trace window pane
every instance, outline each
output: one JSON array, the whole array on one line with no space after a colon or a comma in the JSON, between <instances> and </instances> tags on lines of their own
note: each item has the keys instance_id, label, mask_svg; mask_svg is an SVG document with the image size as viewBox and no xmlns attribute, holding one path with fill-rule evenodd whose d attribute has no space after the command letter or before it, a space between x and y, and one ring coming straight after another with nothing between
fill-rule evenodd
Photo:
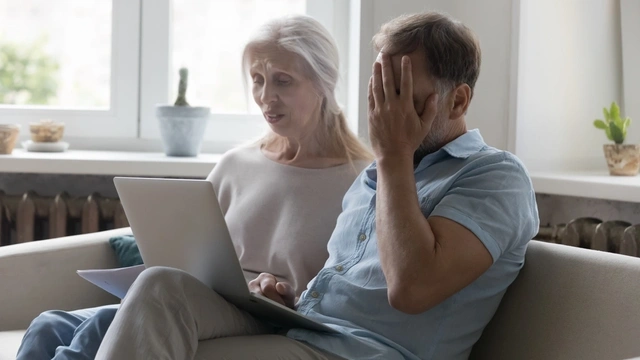
<instances>
[{"instance_id":1,"label":"window pane","mask_svg":"<svg viewBox=\"0 0 640 360\"><path fill-rule=\"evenodd\" d=\"M186 100L193 106L210 106L213 113L247 113L247 99L249 99L251 112L258 112L243 85L241 66L241 53L244 46L256 29L267 20L290 14L305 14L307 1L303 0L174 0L172 6L172 56L170 80L170 94L172 103L177 95L178 69L184 66L189 68L189 82Z\"/></svg>"},{"instance_id":2,"label":"window pane","mask_svg":"<svg viewBox=\"0 0 640 360\"><path fill-rule=\"evenodd\" d=\"M111 0L67 0L63 1L41 0L0 0L0 104L9 105L44 105L67 108L108 108L110 104L111 60L112 6Z\"/></svg>"}]
</instances>

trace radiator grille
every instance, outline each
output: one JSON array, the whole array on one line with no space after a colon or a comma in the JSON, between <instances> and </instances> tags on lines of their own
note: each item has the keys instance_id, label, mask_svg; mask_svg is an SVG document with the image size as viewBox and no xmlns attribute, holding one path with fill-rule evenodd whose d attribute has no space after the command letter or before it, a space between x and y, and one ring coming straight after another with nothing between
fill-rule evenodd
<instances>
[{"instance_id":1,"label":"radiator grille","mask_svg":"<svg viewBox=\"0 0 640 360\"><path fill-rule=\"evenodd\" d=\"M7 245L71 235L88 233L129 226L119 199L104 197L97 193L82 197L72 197L63 192L55 196L42 196L32 192L28 192L21 195L8 195L0 190L0 245Z\"/></svg>"}]
</instances>

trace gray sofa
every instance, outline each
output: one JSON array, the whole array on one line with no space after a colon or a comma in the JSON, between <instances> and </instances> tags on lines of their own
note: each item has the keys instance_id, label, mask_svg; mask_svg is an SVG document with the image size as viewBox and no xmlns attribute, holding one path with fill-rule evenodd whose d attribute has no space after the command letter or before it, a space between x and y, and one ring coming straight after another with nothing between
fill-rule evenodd
<instances>
[{"instance_id":1,"label":"gray sofa","mask_svg":"<svg viewBox=\"0 0 640 360\"><path fill-rule=\"evenodd\" d=\"M532 241L529 246L525 265L520 275L505 296L498 311L474 348L471 359L545 359L582 359L629 359L640 355L640 259L608 253L540 242ZM116 267L115 255L108 244L109 237L131 233L129 228L96 233L48 240L0 248L0 360L14 359L24 330L36 315L47 309L75 309L117 302L117 299L82 279L76 273L77 269Z\"/></svg>"}]
</instances>

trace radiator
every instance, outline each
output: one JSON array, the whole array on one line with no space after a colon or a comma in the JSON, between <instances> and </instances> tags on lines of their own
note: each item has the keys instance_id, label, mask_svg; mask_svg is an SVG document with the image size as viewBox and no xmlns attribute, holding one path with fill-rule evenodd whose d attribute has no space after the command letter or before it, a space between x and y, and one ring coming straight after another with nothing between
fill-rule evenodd
<instances>
[{"instance_id":1,"label":"radiator","mask_svg":"<svg viewBox=\"0 0 640 360\"><path fill-rule=\"evenodd\" d=\"M88 233L129 226L119 199L103 197L96 193L82 197L72 197L65 193L61 193L55 196L41 196L33 192L28 192L21 195L8 195L0 190L0 245L6 245L78 234Z\"/></svg>"}]
</instances>

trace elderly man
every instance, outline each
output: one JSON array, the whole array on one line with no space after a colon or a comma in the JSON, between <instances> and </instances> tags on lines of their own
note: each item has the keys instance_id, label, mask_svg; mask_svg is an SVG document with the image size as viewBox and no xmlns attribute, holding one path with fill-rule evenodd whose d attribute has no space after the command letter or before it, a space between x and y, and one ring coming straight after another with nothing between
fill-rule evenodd
<instances>
[{"instance_id":1,"label":"elderly man","mask_svg":"<svg viewBox=\"0 0 640 360\"><path fill-rule=\"evenodd\" d=\"M98 358L184 358L180 344L167 344L155 354L145 353L135 347L146 338L157 339L156 329L166 324L185 334L197 334L199 317L218 319L212 347L219 341L220 358L297 359L465 359L496 310L503 295L522 267L527 244L537 231L539 223L534 192L528 173L515 155L487 146L477 130L467 130L465 118L479 73L481 58L479 46L472 32L462 24L438 13L429 12L399 17L385 24L374 38L374 44L381 51L369 82L369 136L377 160L358 177L344 198L343 209L328 245L329 259L295 305L290 286L269 274L262 274L249 285L253 291L260 292L338 330L340 335L330 335L302 329L289 329L281 335L265 335L265 327L256 325L259 321L231 305L211 291L201 290L197 295L208 299L209 308L194 308L192 302L158 305L151 299L144 304L123 305L98 354ZM188 274L168 273L154 271L140 279L148 291L183 292L193 280ZM163 317L145 317L145 310Z\"/></svg>"}]
</instances>

